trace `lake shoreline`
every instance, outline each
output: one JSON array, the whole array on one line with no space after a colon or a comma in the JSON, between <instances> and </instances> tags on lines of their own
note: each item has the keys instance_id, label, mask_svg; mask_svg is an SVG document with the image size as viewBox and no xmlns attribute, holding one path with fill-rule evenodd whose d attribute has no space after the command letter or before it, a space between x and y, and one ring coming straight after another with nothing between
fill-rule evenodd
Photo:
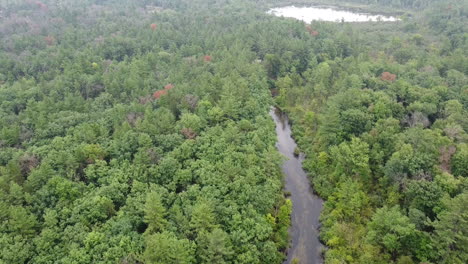
<instances>
[{"instance_id":1,"label":"lake shoreline","mask_svg":"<svg viewBox=\"0 0 468 264\"><path fill-rule=\"evenodd\" d=\"M394 16L389 16L382 14L377 14L357 12L342 10L338 7L321 5L310 7L302 7L294 5L273 8L267 11L266 13L280 17L293 18L308 23L312 21L320 21L337 23L341 22L352 23L381 22L397 22L402 20Z\"/></svg>"},{"instance_id":2,"label":"lake shoreline","mask_svg":"<svg viewBox=\"0 0 468 264\"><path fill-rule=\"evenodd\" d=\"M332 8L336 10L343 11L355 12L360 13L367 13L373 15L394 16L396 17L406 15L412 16L412 12L407 10L391 9L383 9L380 7L369 5L361 5L353 3L333 2L311 1L286 1L267 5L266 11L270 10L274 8L280 8L289 6L304 7L328 8Z\"/></svg>"}]
</instances>

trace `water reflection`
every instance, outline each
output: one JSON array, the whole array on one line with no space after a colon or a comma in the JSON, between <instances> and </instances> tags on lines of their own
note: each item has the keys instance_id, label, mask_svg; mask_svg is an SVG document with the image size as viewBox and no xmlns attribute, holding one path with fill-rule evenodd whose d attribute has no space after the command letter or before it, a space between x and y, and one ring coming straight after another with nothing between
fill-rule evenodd
<instances>
[{"instance_id":1,"label":"water reflection","mask_svg":"<svg viewBox=\"0 0 468 264\"><path fill-rule=\"evenodd\" d=\"M294 152L296 145L294 140L291 136L291 129L287 115L281 112L279 109L273 108L270 113L276 124L277 141L276 145L280 153L284 155L287 159L283 164L282 169L285 176L285 189L291 194L290 198L293 204L293 208L291 218L292 225L290 230L291 246L288 251L288 257L285 263L292 263L295 258L302 264L319 264L323 262L321 254L324 247L319 240L319 218L323 202L318 196L314 194L307 176L302 167L303 156L295 157Z\"/></svg>"},{"instance_id":2,"label":"water reflection","mask_svg":"<svg viewBox=\"0 0 468 264\"><path fill-rule=\"evenodd\" d=\"M295 18L303 21L309 23L315 20L321 21L342 22L358 22L381 21L390 21L392 22L400 20L391 16L378 15L374 15L365 13L358 13L350 11L338 10L332 7L305 7L285 6L287 7L282 7L270 9L268 13L273 15L280 16Z\"/></svg>"}]
</instances>

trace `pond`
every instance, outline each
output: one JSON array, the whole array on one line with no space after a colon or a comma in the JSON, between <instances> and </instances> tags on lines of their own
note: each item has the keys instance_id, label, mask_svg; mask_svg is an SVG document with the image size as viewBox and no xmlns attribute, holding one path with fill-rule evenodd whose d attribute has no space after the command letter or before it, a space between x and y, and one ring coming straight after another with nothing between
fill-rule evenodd
<instances>
[{"instance_id":1,"label":"pond","mask_svg":"<svg viewBox=\"0 0 468 264\"><path fill-rule=\"evenodd\" d=\"M354 11L339 10L334 7L305 7L287 6L285 7L281 7L270 9L267 13L279 16L294 18L309 23L312 21L320 21L343 22L358 22L381 21L390 21L392 22L400 20L395 17L375 14L352 12Z\"/></svg>"}]
</instances>

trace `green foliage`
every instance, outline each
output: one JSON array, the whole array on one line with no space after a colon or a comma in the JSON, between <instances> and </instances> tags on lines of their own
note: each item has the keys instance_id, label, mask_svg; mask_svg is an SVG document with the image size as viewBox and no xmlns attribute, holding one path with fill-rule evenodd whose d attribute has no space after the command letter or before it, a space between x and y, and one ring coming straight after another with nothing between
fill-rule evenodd
<instances>
[{"instance_id":1,"label":"green foliage","mask_svg":"<svg viewBox=\"0 0 468 264\"><path fill-rule=\"evenodd\" d=\"M232 253L233 255L232 246L229 237L225 232L218 228L214 228L210 233L205 232L201 233L197 239L197 243L198 247L197 250L197 254L201 260L200 263L214 263L216 264L229 263Z\"/></svg>"},{"instance_id":2,"label":"green foliage","mask_svg":"<svg viewBox=\"0 0 468 264\"><path fill-rule=\"evenodd\" d=\"M373 215L372 219L369 223L369 231L366 238L370 243L380 247L393 258L409 249L411 244L411 237L416 232L414 224L411 224L409 218L402 214L397 206L390 208L385 207L377 209L376 213Z\"/></svg>"},{"instance_id":3,"label":"green foliage","mask_svg":"<svg viewBox=\"0 0 468 264\"><path fill-rule=\"evenodd\" d=\"M146 249L143 255L146 263L162 264L164 263L173 264L177 263L182 264L186 264L193 263L194 259L194 249L193 245L189 240L185 239L178 239L172 232L164 232L151 235L146 238Z\"/></svg>"},{"instance_id":4,"label":"green foliage","mask_svg":"<svg viewBox=\"0 0 468 264\"><path fill-rule=\"evenodd\" d=\"M460 144L459 148L453 157L452 162L451 161L453 174L459 176L468 177L468 145L466 144Z\"/></svg>"},{"instance_id":5,"label":"green foliage","mask_svg":"<svg viewBox=\"0 0 468 264\"><path fill-rule=\"evenodd\" d=\"M353 4L378 6L388 12L404 9L407 13L399 23L374 23L337 24L314 21L309 25L318 35L312 37L302 22L277 18L264 13L270 5L291 1L190 1L186 0L134 1L115 0L111 1L16 1L0 1L0 263L281 263L289 243L288 233L292 204L282 196L281 159L275 149L274 125L267 113L274 102L290 114L295 138L307 158L304 162L316 191L325 199L321 236L328 248L325 254L327 263L462 263L466 258L466 213L468 104L467 82L466 2L462 1L348 0ZM153 96L169 84L174 84L163 96ZM395 76L395 80L382 78L384 71ZM270 87L280 94L274 101L271 97Z\"/></svg>"},{"instance_id":6,"label":"green foliage","mask_svg":"<svg viewBox=\"0 0 468 264\"><path fill-rule=\"evenodd\" d=\"M240 36L247 40L246 32L254 33L253 23L260 10L247 8L250 4L242 1L212 5L202 1L158 1L155 14L149 2L110 1L43 1L39 3L1 2L0 20L5 27L0 28L0 212L0 263L258 263L264 259L271 263L280 263L288 240L289 214L283 212L281 230L277 226L275 208L282 205L281 160L275 150L274 126L268 114L272 102L263 65L256 62L249 42L234 41ZM231 7L240 5L242 10L247 10L247 24L237 19L242 12ZM153 94L169 84L173 86L158 98ZM275 221L273 226L264 219L268 213L273 213ZM227 11L226 21L217 13ZM184 18L189 15L193 18L189 24ZM211 61L203 61L204 56L211 56ZM268 22L268 15L261 19ZM151 24L158 25L153 31Z\"/></svg>"},{"instance_id":7,"label":"green foliage","mask_svg":"<svg viewBox=\"0 0 468 264\"><path fill-rule=\"evenodd\" d=\"M368 153L369 155L369 147L367 143L363 142L358 138L353 138L350 143L344 142L337 146L331 148L330 153L335 164L335 169L334 173L335 177L340 177L343 175L347 177L351 177L362 180L362 182L367 182L370 175L369 162Z\"/></svg>"},{"instance_id":8,"label":"green foliage","mask_svg":"<svg viewBox=\"0 0 468 264\"><path fill-rule=\"evenodd\" d=\"M288 199L284 202L286 203L279 208L278 219L278 225L282 228L286 227L286 228L290 226L290 217L292 210L292 203L290 199Z\"/></svg>"},{"instance_id":9,"label":"green foliage","mask_svg":"<svg viewBox=\"0 0 468 264\"><path fill-rule=\"evenodd\" d=\"M314 190L326 200L321 217L321 238L328 248L325 253L325 263L456 263L465 256L461 241L450 243L447 234L445 246L439 247L435 239L443 240L432 223L442 226L441 214L447 214L447 203L465 192L466 170L467 115L466 92L466 41L460 41L466 38L466 1L380 1L350 0L333 2L350 7L368 8L380 11L396 12L399 7L405 10L401 23L339 24L312 21L308 26L320 33L311 39L303 38L303 42L308 44L307 53L311 54L305 68L277 71L273 88L279 89L276 102L290 116L294 136L300 149L307 156L303 166L308 170ZM283 51L269 52L269 59L276 58L277 69L289 69ZM317 1L329 5L331 1ZM266 65L270 73L272 63ZM293 49L283 44L284 49Z\"/></svg>"},{"instance_id":10,"label":"green foliage","mask_svg":"<svg viewBox=\"0 0 468 264\"><path fill-rule=\"evenodd\" d=\"M439 263L462 263L468 258L468 241L467 237L468 225L468 217L467 208L468 194L465 192L451 199L445 201L446 209L439 213L438 218L439 219L434 222L435 234L433 238L438 251Z\"/></svg>"},{"instance_id":11,"label":"green foliage","mask_svg":"<svg viewBox=\"0 0 468 264\"><path fill-rule=\"evenodd\" d=\"M161 231L165 229L167 222L164 217L166 216L166 210L162 204L160 196L154 192L149 192L147 195L145 204L144 213L145 213L144 220L148 225L147 232L150 233Z\"/></svg>"},{"instance_id":12,"label":"green foliage","mask_svg":"<svg viewBox=\"0 0 468 264\"><path fill-rule=\"evenodd\" d=\"M214 213L212 210L212 206L205 202L200 202L202 203L197 203L192 209L191 217L190 222L190 228L196 232L196 233L207 232L211 231L216 225L215 223L216 221Z\"/></svg>"}]
</instances>

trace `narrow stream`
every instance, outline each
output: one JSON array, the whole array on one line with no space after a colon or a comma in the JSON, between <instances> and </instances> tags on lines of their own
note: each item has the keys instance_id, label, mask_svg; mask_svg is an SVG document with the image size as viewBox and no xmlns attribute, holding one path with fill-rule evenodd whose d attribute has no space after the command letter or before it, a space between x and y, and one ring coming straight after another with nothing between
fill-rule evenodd
<instances>
[{"instance_id":1,"label":"narrow stream","mask_svg":"<svg viewBox=\"0 0 468 264\"><path fill-rule=\"evenodd\" d=\"M283 263L287 264L292 263L293 259L298 259L300 264L318 264L323 263L321 255L321 251L323 247L319 240L319 218L322 208L323 201L317 195L313 194L309 181L305 172L302 168L303 157L294 157L294 151L297 145L291 135L291 130L287 116L277 109L273 109L269 112L276 124L277 142L277 147L280 153L285 156L288 160L284 162L282 169L285 176L285 190L291 193L291 198L293 205L291 220L292 225L290 229L291 246L289 250L287 260Z\"/></svg>"}]
</instances>

